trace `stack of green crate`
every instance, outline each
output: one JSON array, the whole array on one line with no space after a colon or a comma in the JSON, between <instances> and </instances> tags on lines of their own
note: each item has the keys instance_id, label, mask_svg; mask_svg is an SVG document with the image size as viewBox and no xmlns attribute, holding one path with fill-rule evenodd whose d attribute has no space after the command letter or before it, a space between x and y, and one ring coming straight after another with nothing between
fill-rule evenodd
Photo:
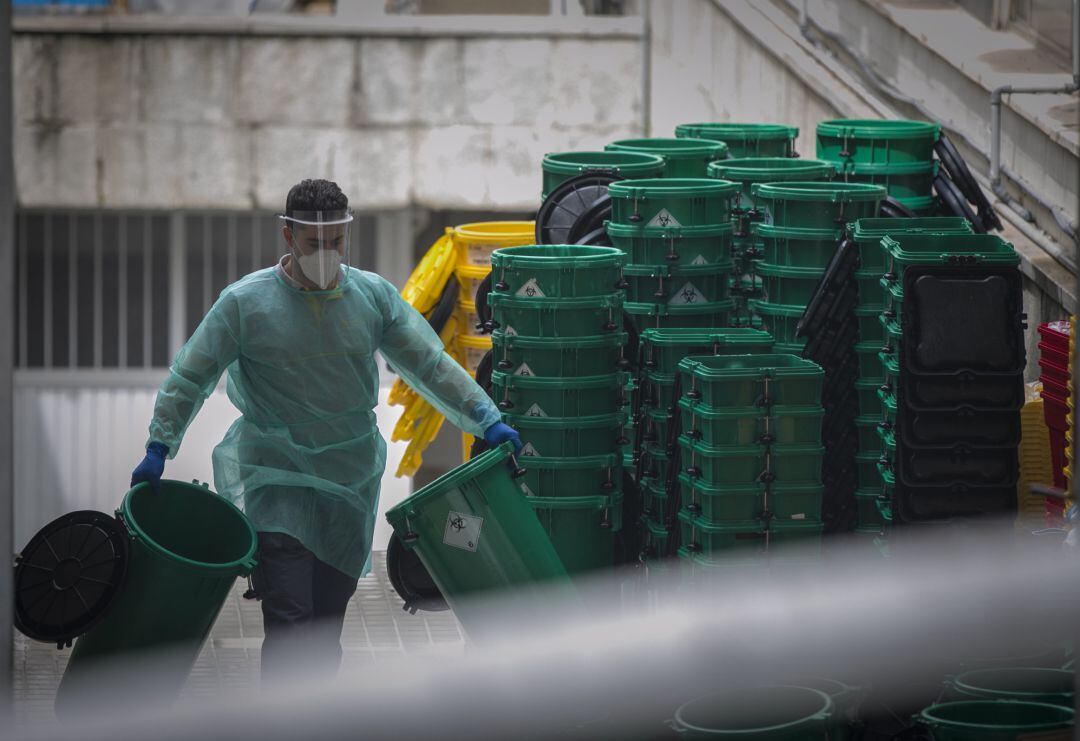
<instances>
[{"instance_id":1,"label":"stack of green crate","mask_svg":"<svg viewBox=\"0 0 1080 741\"><path fill-rule=\"evenodd\" d=\"M761 260L755 263L754 272L761 280L761 299L749 301L750 310L761 318L762 326L775 337L777 351L800 354L807 340L795 337L796 325L817 288L827 265L840 243L847 222L874 216L886 194L883 186L835 182L783 182L756 184L751 189L758 208L764 210L763 220L752 225L752 231L760 245Z\"/></svg>"},{"instance_id":2,"label":"stack of green crate","mask_svg":"<svg viewBox=\"0 0 1080 741\"><path fill-rule=\"evenodd\" d=\"M797 157L794 144L799 132L798 128L779 124L757 123L694 123L677 125L675 132L677 137L721 141L727 145L729 157L736 158L758 157L781 158L792 158Z\"/></svg>"},{"instance_id":3,"label":"stack of green crate","mask_svg":"<svg viewBox=\"0 0 1080 741\"><path fill-rule=\"evenodd\" d=\"M678 439L682 471L679 477L682 507L678 515L682 533L681 559L702 565L733 555L782 550L788 542L820 541L822 531L821 510L823 491L821 472L824 450L821 439L823 370L813 362L789 354L731 356L690 356L679 363L682 393L679 401L681 433Z\"/></svg>"},{"instance_id":4,"label":"stack of green crate","mask_svg":"<svg viewBox=\"0 0 1080 741\"><path fill-rule=\"evenodd\" d=\"M621 476L626 374L622 350L627 338L621 327L623 253L611 247L545 246L502 248L492 254L492 289L488 299L494 321L492 397L504 414L504 421L519 432L525 448L517 460L526 473L518 480L570 574L612 566L614 559L614 532L621 528Z\"/></svg>"},{"instance_id":5,"label":"stack of green crate","mask_svg":"<svg viewBox=\"0 0 1080 741\"><path fill-rule=\"evenodd\" d=\"M878 390L885 382L885 375L879 355L886 343L884 327L878 319L887 306L880 282L887 268L887 255L881 248L882 238L891 234L939 236L972 234L971 224L961 217L925 217L909 219L885 218L865 218L848 225L847 236L859 252L859 268L856 274L859 298L856 314L859 326L859 342L856 346L860 370L856 386L859 402L859 415L856 419L859 443L857 462L859 485L856 496L859 505L857 530L868 533L881 532L884 522L876 503L881 492L882 482L876 466L881 453L881 442L878 435L878 426L882 420L882 410Z\"/></svg>"},{"instance_id":6,"label":"stack of green crate","mask_svg":"<svg viewBox=\"0 0 1080 741\"><path fill-rule=\"evenodd\" d=\"M817 157L836 164L839 178L847 182L876 184L886 187L889 195L920 216L930 214L934 209L933 181L939 165L934 157L934 146L940 136L940 126L934 123L903 120L876 120L838 119L821 122L817 128Z\"/></svg>"},{"instance_id":7,"label":"stack of green crate","mask_svg":"<svg viewBox=\"0 0 1080 741\"><path fill-rule=\"evenodd\" d=\"M665 554L670 528L676 524L668 519L669 487L678 484L671 475L670 462L676 448L672 423L676 413L675 382L679 363L687 356L765 354L771 351L773 340L766 332L750 329L685 329L647 329L640 337L638 371L639 386L638 405L634 411L636 435L633 462L641 472L639 481L643 505L642 525L646 537L643 552L647 564L653 564Z\"/></svg>"},{"instance_id":8,"label":"stack of green crate","mask_svg":"<svg viewBox=\"0 0 1080 741\"><path fill-rule=\"evenodd\" d=\"M730 297L730 276L733 270L731 204L738 191L738 185L726 181L700 178L630 180L615 182L609 188L612 212L607 231L613 245L628 255L628 263L624 271L626 282L626 311L633 319L637 329L681 327L711 328L728 326L734 303Z\"/></svg>"},{"instance_id":9,"label":"stack of green crate","mask_svg":"<svg viewBox=\"0 0 1080 741\"><path fill-rule=\"evenodd\" d=\"M784 227L759 227L761 236L752 235L750 225L761 221L765 210L758 207L752 191L754 184L793 181L808 181L831 180L835 174L835 166L824 161L795 159L787 157L744 157L711 163L708 169L709 177L740 183L741 188L732 209L733 222L735 226L733 247L735 264L732 289L736 304L735 323L739 325L749 325L748 300L760 298L760 279L755 276L752 264L761 257L760 237L766 235L773 237L785 236Z\"/></svg>"}]
</instances>

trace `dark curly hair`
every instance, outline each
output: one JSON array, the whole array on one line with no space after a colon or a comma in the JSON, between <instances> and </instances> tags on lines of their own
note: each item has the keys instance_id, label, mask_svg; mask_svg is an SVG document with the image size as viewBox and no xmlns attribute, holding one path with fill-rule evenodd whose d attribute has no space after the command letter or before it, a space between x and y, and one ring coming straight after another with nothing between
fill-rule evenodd
<instances>
[{"instance_id":1,"label":"dark curly hair","mask_svg":"<svg viewBox=\"0 0 1080 741\"><path fill-rule=\"evenodd\" d=\"M286 198L286 215L292 215L298 211L336 211L346 209L348 205L348 199L336 183L322 179L305 179L291 188Z\"/></svg>"}]
</instances>

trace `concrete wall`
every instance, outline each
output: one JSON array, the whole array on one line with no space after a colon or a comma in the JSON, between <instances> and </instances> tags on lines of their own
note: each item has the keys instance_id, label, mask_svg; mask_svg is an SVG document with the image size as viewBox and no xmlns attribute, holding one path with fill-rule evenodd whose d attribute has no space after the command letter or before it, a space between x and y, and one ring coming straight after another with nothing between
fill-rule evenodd
<instances>
[{"instance_id":1,"label":"concrete wall","mask_svg":"<svg viewBox=\"0 0 1080 741\"><path fill-rule=\"evenodd\" d=\"M14 42L16 179L20 205L101 208L281 208L287 188L302 177L328 177L340 183L356 208L379 210L415 205L436 208L533 209L539 204L539 162L546 151L594 147L641 132L641 42L628 37L486 36L480 24L472 37L323 36L307 38L244 35L19 33Z\"/></svg>"}]
</instances>

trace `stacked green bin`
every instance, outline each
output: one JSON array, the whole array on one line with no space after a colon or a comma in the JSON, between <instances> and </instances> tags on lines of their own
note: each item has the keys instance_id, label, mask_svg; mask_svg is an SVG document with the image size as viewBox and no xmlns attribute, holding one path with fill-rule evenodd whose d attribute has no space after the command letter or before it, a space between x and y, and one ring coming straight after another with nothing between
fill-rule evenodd
<instances>
[{"instance_id":1,"label":"stacked green bin","mask_svg":"<svg viewBox=\"0 0 1080 741\"><path fill-rule=\"evenodd\" d=\"M613 245L626 253L628 261L625 271L626 312L633 317L637 329L679 327L712 328L728 326L734 303L730 296L730 276L733 270L731 204L738 192L738 185L726 181L702 178L664 178L614 182L608 189L613 213L606 230Z\"/></svg>"},{"instance_id":2,"label":"stacked green bin","mask_svg":"<svg viewBox=\"0 0 1080 741\"><path fill-rule=\"evenodd\" d=\"M758 208L752 190L755 183L831 180L835 173L834 165L823 161L794 159L785 157L745 157L711 163L708 169L709 177L740 183L741 189L732 209L733 222L735 226L734 241L735 272L732 289L736 303L736 319L739 324L747 315L747 303L749 299L760 298L760 283L754 275L752 261L762 258L761 237L755 238L751 233L751 225L761 220L764 210Z\"/></svg>"},{"instance_id":3,"label":"stacked green bin","mask_svg":"<svg viewBox=\"0 0 1080 741\"><path fill-rule=\"evenodd\" d=\"M621 477L626 373L622 350L627 337L621 330L624 254L615 248L578 246L525 246L499 249L492 253L492 289L488 299L496 329L492 335L492 396L504 415L504 421L519 432L525 447L518 461L525 473L517 482L540 520L569 574L612 566L614 555L614 532L621 528Z\"/></svg>"},{"instance_id":4,"label":"stacked green bin","mask_svg":"<svg viewBox=\"0 0 1080 741\"><path fill-rule=\"evenodd\" d=\"M856 273L859 297L856 311L859 322L859 344L855 347L859 357L860 375L858 384L859 402L859 415L856 420L860 451L858 455L859 487L856 493L858 508L857 529L863 532L880 532L884 525L883 504L880 498L883 483L875 466L882 447L876 430L883 417L877 389L885 383L885 374L879 355L885 342L884 328L878 318L887 305L879 282L886 271L887 255L881 248L881 239L888 235L919 235L945 237L972 233L971 224L961 217L926 217L922 218L866 218L847 225L847 239L857 247L859 255L859 268Z\"/></svg>"},{"instance_id":5,"label":"stacked green bin","mask_svg":"<svg viewBox=\"0 0 1080 741\"><path fill-rule=\"evenodd\" d=\"M932 184L939 165L934 158L934 146L940 134L940 126L934 123L903 120L875 120L840 119L821 122L817 128L817 158L836 163L839 178L847 182L876 184L886 187L890 195L920 216L933 212L934 202Z\"/></svg>"},{"instance_id":6,"label":"stacked green bin","mask_svg":"<svg viewBox=\"0 0 1080 741\"><path fill-rule=\"evenodd\" d=\"M593 173L611 175L622 179L653 178L662 176L664 171L664 160L658 155L641 152L625 151L580 151L576 152L550 153L544 156L542 164L543 178L543 199L564 181L578 175Z\"/></svg>"},{"instance_id":7,"label":"stacked green bin","mask_svg":"<svg viewBox=\"0 0 1080 741\"><path fill-rule=\"evenodd\" d=\"M684 329L648 329L641 334L638 363L639 389L638 406L634 411L636 435L633 461L638 469L643 501L643 530L646 536L643 552L645 562L652 565L665 554L665 545L671 529L677 523L668 521L667 507L672 487L678 485L670 471L671 458L675 453L673 426L678 401L674 396L675 382L679 364L686 356L763 354L770 353L773 342L769 334L757 330L731 328L710 330Z\"/></svg>"},{"instance_id":8,"label":"stacked green bin","mask_svg":"<svg viewBox=\"0 0 1080 741\"><path fill-rule=\"evenodd\" d=\"M623 151L645 153L660 156L665 162L663 176L669 178L700 178L705 177L708 165L715 160L721 160L728 157L728 147L724 142L705 139L687 138L641 138L616 141L604 147L608 151Z\"/></svg>"},{"instance_id":9,"label":"stacked green bin","mask_svg":"<svg viewBox=\"0 0 1080 741\"><path fill-rule=\"evenodd\" d=\"M782 182L754 184L751 189L758 208L764 210L763 220L752 225L752 232L761 244L762 259L754 265L756 275L761 279L762 299L749 301L750 310L761 318L762 327L775 336L778 351L800 353L806 341L795 337L795 329L844 233L845 223L874 216L886 194L882 186L835 182Z\"/></svg>"},{"instance_id":10,"label":"stacked green bin","mask_svg":"<svg viewBox=\"0 0 1080 741\"><path fill-rule=\"evenodd\" d=\"M677 125L675 132L677 137L722 141L727 145L729 156L733 158L792 158L797 157L794 146L799 130L795 127L777 124L755 123L695 123Z\"/></svg>"},{"instance_id":11,"label":"stacked green bin","mask_svg":"<svg viewBox=\"0 0 1080 741\"><path fill-rule=\"evenodd\" d=\"M790 354L729 356L689 356L679 363L682 393L678 403L680 409L681 497L682 559L721 559L733 551L780 551L789 543L819 540L822 532L821 510L823 493L821 470L824 451L821 438L823 370L817 364Z\"/></svg>"}]
</instances>

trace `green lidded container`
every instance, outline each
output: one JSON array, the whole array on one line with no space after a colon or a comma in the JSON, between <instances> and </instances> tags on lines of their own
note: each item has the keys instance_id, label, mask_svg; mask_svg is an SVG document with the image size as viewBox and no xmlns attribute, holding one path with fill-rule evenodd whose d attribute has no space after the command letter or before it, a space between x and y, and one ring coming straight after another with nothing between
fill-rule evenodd
<instances>
[{"instance_id":1,"label":"green lidded container","mask_svg":"<svg viewBox=\"0 0 1080 741\"><path fill-rule=\"evenodd\" d=\"M671 374L675 373L679 361L688 355L768 353L774 343L769 333L750 328L722 328L716 329L672 328L668 329L648 329L641 333L639 340L643 367L647 370Z\"/></svg>"},{"instance_id":2,"label":"green lidded container","mask_svg":"<svg viewBox=\"0 0 1080 741\"><path fill-rule=\"evenodd\" d=\"M824 409L819 406L775 406L766 410L759 407L731 408L714 408L685 398L677 400L680 410L681 432L691 439L699 440L709 446L748 445L764 442L780 444L820 443Z\"/></svg>"},{"instance_id":3,"label":"green lidded container","mask_svg":"<svg viewBox=\"0 0 1080 741\"><path fill-rule=\"evenodd\" d=\"M488 298L496 328L501 329L507 336L512 334L551 338L588 337L621 330L621 312L623 301L621 292L599 297L547 299L541 300L491 293Z\"/></svg>"},{"instance_id":4,"label":"green lidded container","mask_svg":"<svg viewBox=\"0 0 1080 741\"><path fill-rule=\"evenodd\" d=\"M614 533L621 529L622 504L620 495L609 496L543 497L526 497L526 501L533 509L568 574L576 574L611 567L614 562Z\"/></svg>"},{"instance_id":5,"label":"green lidded container","mask_svg":"<svg viewBox=\"0 0 1080 741\"><path fill-rule=\"evenodd\" d=\"M543 182L542 199L546 198L558 185L573 177L584 174L597 174L608 175L622 179L647 178L661 177L664 170L664 160L660 156L643 152L621 151L576 151L574 152L547 153L542 160Z\"/></svg>"},{"instance_id":6,"label":"green lidded container","mask_svg":"<svg viewBox=\"0 0 1080 741\"><path fill-rule=\"evenodd\" d=\"M776 340L776 351L795 352L801 353L807 341L805 337L796 337L796 330L798 323L805 311L805 305L788 305L774 304L761 300L753 299L747 302L750 309L761 320L761 328L771 334Z\"/></svg>"},{"instance_id":7,"label":"green lidded container","mask_svg":"<svg viewBox=\"0 0 1080 741\"><path fill-rule=\"evenodd\" d=\"M257 538L251 523L232 503L208 490L208 485L163 479L157 492L144 482L128 490L116 515L128 539L126 580L113 596L104 615L75 642L56 696L56 711L62 717L92 697L104 699L119 690L132 699L145 692L154 699L178 696L224 602L238 578L249 574L256 565ZM165 651L150 677L141 672L127 681L121 676L103 684L100 670L125 672L129 668L112 664L115 659L155 650ZM93 582L93 566L75 563L81 567L71 576ZM58 570L46 584L56 585L62 574ZM53 586L66 599L70 595ZM100 551L106 562L109 551Z\"/></svg>"},{"instance_id":8,"label":"green lidded container","mask_svg":"<svg viewBox=\"0 0 1080 741\"><path fill-rule=\"evenodd\" d=\"M1028 667L998 667L972 670L950 679L946 682L947 695L950 699L961 700L977 699L988 700L1009 700L1053 704L1073 708L1075 672L1054 668Z\"/></svg>"},{"instance_id":9,"label":"green lidded container","mask_svg":"<svg viewBox=\"0 0 1080 741\"><path fill-rule=\"evenodd\" d=\"M513 334L509 335L503 330L497 330L491 334L494 368L514 374L564 378L608 375L629 366L623 360L623 349L629 337L625 332L615 332L575 338L559 338L533 337Z\"/></svg>"},{"instance_id":10,"label":"green lidded container","mask_svg":"<svg viewBox=\"0 0 1080 741\"><path fill-rule=\"evenodd\" d=\"M881 343L874 340L868 341L861 341L855 345L855 351L859 366L859 373L861 377L874 378L882 377L882 367L878 354L881 350Z\"/></svg>"},{"instance_id":11,"label":"green lidded container","mask_svg":"<svg viewBox=\"0 0 1080 741\"><path fill-rule=\"evenodd\" d=\"M825 182L808 182L760 183L752 185L752 192L759 205L765 211L764 224L789 228L829 230L842 229L847 222L877 215L880 204L887 194L884 187L859 183Z\"/></svg>"},{"instance_id":12,"label":"green lidded container","mask_svg":"<svg viewBox=\"0 0 1080 741\"><path fill-rule=\"evenodd\" d=\"M682 545L691 553L696 553L708 559L714 559L727 556L734 552L753 552L765 550L765 525L762 521L753 520L738 522L717 522L695 514L684 508L677 513L682 533Z\"/></svg>"},{"instance_id":13,"label":"green lidded container","mask_svg":"<svg viewBox=\"0 0 1080 741\"><path fill-rule=\"evenodd\" d=\"M879 397L878 392L884 381L882 378L862 378L855 382L855 389L859 403L860 414L871 414L881 408L881 401Z\"/></svg>"},{"instance_id":14,"label":"green lidded container","mask_svg":"<svg viewBox=\"0 0 1080 741\"><path fill-rule=\"evenodd\" d=\"M633 303L664 303L675 306L681 306L702 303L714 303L727 300L730 294L730 274L734 267L732 263L676 266L660 265L627 265L624 269L624 277L626 284L626 301Z\"/></svg>"},{"instance_id":15,"label":"green lidded container","mask_svg":"<svg viewBox=\"0 0 1080 741\"><path fill-rule=\"evenodd\" d=\"M806 306L812 299L825 273L825 267L788 267L773 265L763 261L757 263L753 269L762 281L761 295L763 300L773 304Z\"/></svg>"},{"instance_id":16,"label":"green lidded container","mask_svg":"<svg viewBox=\"0 0 1080 741\"><path fill-rule=\"evenodd\" d=\"M811 688L777 685L734 689L708 695L679 706L670 725L682 739L727 739L745 741L756 739L763 741L823 741L829 737L828 723L833 711L833 703L826 693Z\"/></svg>"},{"instance_id":17,"label":"green lidded container","mask_svg":"<svg viewBox=\"0 0 1080 741\"><path fill-rule=\"evenodd\" d=\"M880 440L877 433L877 427L882 422L882 417L879 411L875 413L873 409L857 417L855 421L858 443L858 448L860 452L868 452L880 450Z\"/></svg>"},{"instance_id":18,"label":"green lidded container","mask_svg":"<svg viewBox=\"0 0 1080 741\"><path fill-rule=\"evenodd\" d=\"M765 484L754 483L726 486L714 486L681 472L678 478L680 484L683 504L689 514L702 517L709 522L718 523L735 523L756 520L763 516L765 505Z\"/></svg>"},{"instance_id":19,"label":"green lidded container","mask_svg":"<svg viewBox=\"0 0 1080 741\"><path fill-rule=\"evenodd\" d=\"M961 257L965 265L1016 266L1021 262L1012 245L996 235L984 234L961 234L942 236L933 236L922 234L893 234L881 238L881 248L887 255L888 273L893 280L902 284L902 272L905 267L913 265L930 265L951 264Z\"/></svg>"},{"instance_id":20,"label":"green lidded container","mask_svg":"<svg viewBox=\"0 0 1080 741\"><path fill-rule=\"evenodd\" d=\"M669 228L640 226L607 222L606 229L612 244L628 255L628 263L638 265L654 265L687 266L712 265L728 270L732 269L734 226L730 221L706 226Z\"/></svg>"},{"instance_id":21,"label":"green lidded container","mask_svg":"<svg viewBox=\"0 0 1080 741\"><path fill-rule=\"evenodd\" d=\"M881 238L891 234L924 234L930 236L941 236L953 234L973 234L971 223L961 217L943 217L895 218L873 217L847 224L847 236L859 246L861 270L878 269L883 272L886 265L885 255L880 248Z\"/></svg>"},{"instance_id":22,"label":"green lidded container","mask_svg":"<svg viewBox=\"0 0 1080 741\"><path fill-rule=\"evenodd\" d=\"M883 514L881 498L882 494L881 487L866 486L865 482L859 481L864 486L855 491L857 522L857 527L865 529L873 529L880 530L886 526L887 521Z\"/></svg>"},{"instance_id":23,"label":"green lidded container","mask_svg":"<svg viewBox=\"0 0 1080 741\"><path fill-rule=\"evenodd\" d=\"M707 167L712 161L725 159L728 155L728 147L724 142L705 139L687 138L670 138L657 137L619 140L606 145L605 151L618 151L642 152L659 156L664 160L663 176L667 178L700 178L705 177Z\"/></svg>"},{"instance_id":24,"label":"green lidded container","mask_svg":"<svg viewBox=\"0 0 1080 741\"><path fill-rule=\"evenodd\" d=\"M784 267L824 269L838 248L844 235L842 230L801 229L786 227L777 227L761 223L750 226L756 243L760 245L760 260L764 263Z\"/></svg>"},{"instance_id":25,"label":"green lidded container","mask_svg":"<svg viewBox=\"0 0 1080 741\"><path fill-rule=\"evenodd\" d=\"M681 449L683 470L692 477L714 486L740 485L762 481L772 481L784 484L807 483L820 483L822 459L824 455L824 448L819 444L728 446L709 446L684 435L677 438Z\"/></svg>"},{"instance_id":26,"label":"green lidded container","mask_svg":"<svg viewBox=\"0 0 1080 741\"><path fill-rule=\"evenodd\" d=\"M624 439L623 428L626 421L626 414L617 413L584 417L547 417L531 416L523 414L504 414L504 422L518 431L524 445L521 456L558 457L574 458L609 455L616 452Z\"/></svg>"},{"instance_id":27,"label":"green lidded container","mask_svg":"<svg viewBox=\"0 0 1080 741\"><path fill-rule=\"evenodd\" d=\"M885 336L883 328L878 320L882 307L876 304L867 306L858 306L855 311L855 315L859 330L859 336L860 342L875 342L880 343L884 341Z\"/></svg>"},{"instance_id":28,"label":"green lidded container","mask_svg":"<svg viewBox=\"0 0 1080 741\"><path fill-rule=\"evenodd\" d=\"M690 123L677 125L675 131L676 137L722 141L727 145L729 157L736 158L796 158L794 143L799 131L797 127L766 123Z\"/></svg>"},{"instance_id":29,"label":"green lidded container","mask_svg":"<svg viewBox=\"0 0 1080 741\"><path fill-rule=\"evenodd\" d=\"M930 729L936 741L1014 741L1041 733L1072 728L1074 721L1074 709L1051 704L994 700L976 700L940 703L926 708L915 717L917 723Z\"/></svg>"},{"instance_id":30,"label":"green lidded container","mask_svg":"<svg viewBox=\"0 0 1080 741\"><path fill-rule=\"evenodd\" d=\"M606 296L620 290L622 269L627 257L621 250L609 247L567 245L532 245L497 249L491 255L492 294L508 295L523 299L568 298L580 298Z\"/></svg>"},{"instance_id":31,"label":"green lidded container","mask_svg":"<svg viewBox=\"0 0 1080 741\"><path fill-rule=\"evenodd\" d=\"M836 119L819 122L816 132L816 154L819 159L836 162L853 162L861 164L895 164L928 161L934 159L934 146L940 135L940 125L928 122L904 120L846 119Z\"/></svg>"},{"instance_id":32,"label":"green lidded container","mask_svg":"<svg viewBox=\"0 0 1080 741\"><path fill-rule=\"evenodd\" d=\"M512 476L509 466L512 443L505 443L482 454L435 480L387 512L385 516L406 548L414 549L434 582L467 632L487 627L488 610L466 598L499 591L501 597L541 613L555 610L552 588L570 600L574 595L565 569L535 513Z\"/></svg>"},{"instance_id":33,"label":"green lidded container","mask_svg":"<svg viewBox=\"0 0 1080 741\"><path fill-rule=\"evenodd\" d=\"M853 183L864 183L883 186L887 189L888 195L899 200L906 205L912 203L913 199L933 199L933 181L938 171L938 161L932 160L900 163L876 164L861 164L849 160L838 166L839 172L838 179ZM925 208L928 204L919 204Z\"/></svg>"},{"instance_id":34,"label":"green lidded container","mask_svg":"<svg viewBox=\"0 0 1080 741\"><path fill-rule=\"evenodd\" d=\"M685 398L713 407L759 407L808 405L817 408L820 404L824 372L820 366L811 361L790 354L713 356L690 356L679 362L678 371L686 376L682 387Z\"/></svg>"},{"instance_id":35,"label":"green lidded container","mask_svg":"<svg viewBox=\"0 0 1080 741\"><path fill-rule=\"evenodd\" d=\"M833 179L836 173L836 164L822 160L806 160L772 156L748 156L738 158L718 161L709 165L707 172L708 177L740 183L741 188L735 206L741 209L752 209L757 207L752 190L753 184L792 181L828 181Z\"/></svg>"},{"instance_id":36,"label":"green lidded container","mask_svg":"<svg viewBox=\"0 0 1080 741\"><path fill-rule=\"evenodd\" d=\"M523 492L531 496L610 496L621 490L622 481L621 477L622 457L614 452L606 455L586 457L557 457L519 456L516 461L525 472L517 481Z\"/></svg>"},{"instance_id":37,"label":"green lidded container","mask_svg":"<svg viewBox=\"0 0 1080 741\"><path fill-rule=\"evenodd\" d=\"M572 382L562 377L526 375L493 371L491 376L492 398L503 412L509 412L519 415L541 417L571 417L610 414L621 409L628 402L624 398L625 375L618 373L600 376L574 378Z\"/></svg>"},{"instance_id":38,"label":"green lidded container","mask_svg":"<svg viewBox=\"0 0 1080 741\"><path fill-rule=\"evenodd\" d=\"M824 486L819 483L807 483L787 484L778 482L770 489L768 501L773 520L769 523L772 530L778 521L802 521L819 522L821 517Z\"/></svg>"},{"instance_id":39,"label":"green lidded container","mask_svg":"<svg viewBox=\"0 0 1080 741\"><path fill-rule=\"evenodd\" d=\"M704 173L696 177L688 177L634 180L612 183L608 190L612 207L611 223L655 229L667 229L712 226L730 223L732 201L739 196L739 185L728 181L705 178Z\"/></svg>"},{"instance_id":40,"label":"green lidded container","mask_svg":"<svg viewBox=\"0 0 1080 741\"><path fill-rule=\"evenodd\" d=\"M729 299L724 301L681 305L626 302L624 308L634 321L640 332L650 328L687 327L694 328L707 328L724 327L729 324L729 318L735 306L735 302Z\"/></svg>"}]
</instances>

